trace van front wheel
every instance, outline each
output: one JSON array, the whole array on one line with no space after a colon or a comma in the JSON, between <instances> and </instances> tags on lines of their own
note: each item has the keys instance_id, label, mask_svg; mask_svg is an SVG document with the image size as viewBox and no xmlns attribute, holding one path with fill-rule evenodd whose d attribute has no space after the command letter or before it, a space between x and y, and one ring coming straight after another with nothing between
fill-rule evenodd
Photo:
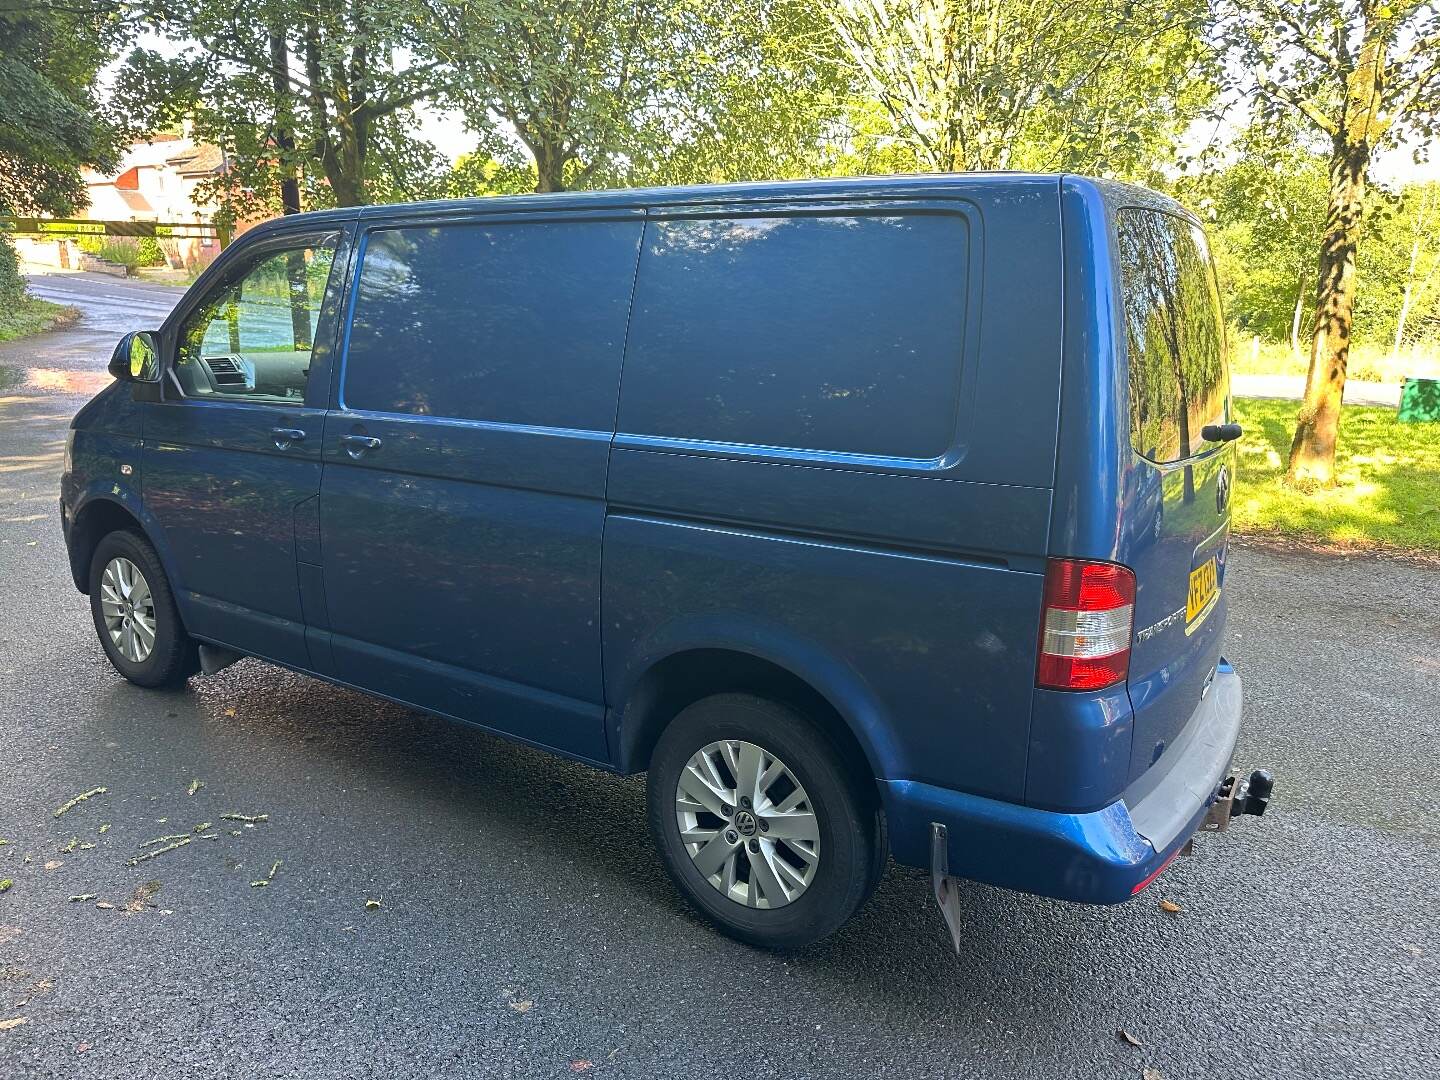
<instances>
[{"instance_id":1,"label":"van front wheel","mask_svg":"<svg viewBox=\"0 0 1440 1080\"><path fill-rule=\"evenodd\" d=\"M183 628L169 584L153 547L137 533L120 530L104 536L96 547L90 565L89 590L92 616L102 647L113 666L129 681L145 687L178 686L198 670L198 649Z\"/></svg>"},{"instance_id":2,"label":"van front wheel","mask_svg":"<svg viewBox=\"0 0 1440 1080\"><path fill-rule=\"evenodd\" d=\"M818 726L783 704L746 694L730 693L704 699L684 709L662 734L652 757L648 780L649 825L669 874L692 905L721 931L744 942L767 947L800 947L828 935L848 920L871 895L884 859L882 826L873 789Z\"/></svg>"}]
</instances>

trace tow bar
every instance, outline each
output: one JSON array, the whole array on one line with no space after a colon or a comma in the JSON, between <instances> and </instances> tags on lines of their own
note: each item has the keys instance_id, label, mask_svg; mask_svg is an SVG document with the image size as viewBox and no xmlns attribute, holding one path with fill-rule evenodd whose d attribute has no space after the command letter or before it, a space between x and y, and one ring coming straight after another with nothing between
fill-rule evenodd
<instances>
[{"instance_id":1,"label":"tow bar","mask_svg":"<svg viewBox=\"0 0 1440 1080\"><path fill-rule=\"evenodd\" d=\"M1248 815L1260 816L1264 814L1269 804L1274 785L1273 775L1266 769L1256 769L1245 779L1232 775L1219 785L1199 831L1214 832L1225 830L1233 818Z\"/></svg>"}]
</instances>

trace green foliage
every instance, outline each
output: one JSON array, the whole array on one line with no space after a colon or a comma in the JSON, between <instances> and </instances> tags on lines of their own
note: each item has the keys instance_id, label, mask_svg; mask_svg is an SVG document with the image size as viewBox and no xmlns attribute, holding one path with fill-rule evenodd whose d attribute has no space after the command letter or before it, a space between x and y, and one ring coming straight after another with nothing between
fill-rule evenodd
<instances>
[{"instance_id":1,"label":"green foliage","mask_svg":"<svg viewBox=\"0 0 1440 1080\"><path fill-rule=\"evenodd\" d=\"M18 259L13 245L8 237L0 233L0 311L10 309L19 304L26 294L24 281L19 271Z\"/></svg>"},{"instance_id":2,"label":"green foliage","mask_svg":"<svg viewBox=\"0 0 1440 1080\"><path fill-rule=\"evenodd\" d=\"M430 197L441 190L446 165L432 147L415 137L412 108L452 90L453 66L427 49L413 31L425 8L409 0L186 0L134 0L146 23L175 46L164 51L136 49L116 76L116 97L139 130L153 130L189 117L196 137L224 147L230 167L201 191L219 200L229 221L251 219L280 213L280 183L289 176L298 180L304 208Z\"/></svg>"},{"instance_id":3,"label":"green foliage","mask_svg":"<svg viewBox=\"0 0 1440 1080\"><path fill-rule=\"evenodd\" d=\"M1434 424L1400 424L1393 409L1347 406L1340 432L1335 465L1340 487L1306 495L1282 483L1298 406L1295 401L1236 400L1237 418L1246 431L1240 446L1240 469L1232 500L1233 528L1240 534L1281 536L1353 548L1390 548L1440 554L1440 445Z\"/></svg>"},{"instance_id":4,"label":"green foliage","mask_svg":"<svg viewBox=\"0 0 1440 1080\"><path fill-rule=\"evenodd\" d=\"M80 170L86 166L111 167L116 161L118 132L101 114L93 89L97 71L110 59L115 42L125 34L120 7L97 0L76 0L66 4L8 4L0 8L0 213L30 213L69 214L87 201Z\"/></svg>"},{"instance_id":5,"label":"green foliage","mask_svg":"<svg viewBox=\"0 0 1440 1080\"><path fill-rule=\"evenodd\" d=\"M1199 0L1161 0L1141 5L1103 3L1085 0L819 0L834 33L830 47L851 74L851 98L879 107L861 110L852 152L862 158L877 154L892 164L921 170L1000 169L1070 170L1135 179L1156 179L1188 125L1215 97L1215 59L1204 39L1208 6Z\"/></svg>"},{"instance_id":6,"label":"green foliage","mask_svg":"<svg viewBox=\"0 0 1440 1080\"><path fill-rule=\"evenodd\" d=\"M144 267L161 267L167 265L167 261L164 250L158 240L152 237L140 237L136 244L138 259L138 265Z\"/></svg>"}]
</instances>

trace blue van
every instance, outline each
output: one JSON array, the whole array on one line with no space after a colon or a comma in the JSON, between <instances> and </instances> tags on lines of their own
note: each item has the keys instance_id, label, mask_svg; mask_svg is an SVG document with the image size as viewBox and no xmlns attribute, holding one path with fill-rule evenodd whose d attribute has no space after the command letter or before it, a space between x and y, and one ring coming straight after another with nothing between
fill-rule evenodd
<instances>
[{"instance_id":1,"label":"blue van","mask_svg":"<svg viewBox=\"0 0 1440 1080\"><path fill-rule=\"evenodd\" d=\"M1270 778L1229 776L1241 712L1241 681L1222 655L1229 500L1236 460L1219 296L1200 224L1172 201L1144 190L1068 176L982 173L547 195L338 210L288 217L251 230L203 275L160 329L126 336L110 366L117 380L74 418L62 486L61 514L76 586L89 597L101 645L120 674L142 686L173 685L247 655L458 720L618 773L648 772L649 827L676 886L716 927L749 943L794 947L834 931L866 901L888 859L932 869L943 908L957 876L1076 902L1118 903L1142 889L1204 828L1265 809Z\"/></svg>"}]
</instances>

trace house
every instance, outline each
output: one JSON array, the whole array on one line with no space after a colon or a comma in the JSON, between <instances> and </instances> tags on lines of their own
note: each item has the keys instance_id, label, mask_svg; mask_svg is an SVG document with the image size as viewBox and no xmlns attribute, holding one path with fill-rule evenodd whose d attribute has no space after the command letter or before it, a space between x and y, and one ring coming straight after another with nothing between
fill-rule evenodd
<instances>
[{"instance_id":1,"label":"house","mask_svg":"<svg viewBox=\"0 0 1440 1080\"><path fill-rule=\"evenodd\" d=\"M202 182L223 172L228 165L222 148L178 134L158 134L131 144L122 156L118 172L110 176L86 169L82 175L89 195L89 206L78 208L75 216L104 221L154 221L172 223L210 223L217 208L196 190ZM160 244L172 268L199 268L211 262L221 248L215 236L163 238ZM22 256L28 261L64 266L80 265L74 240L16 240Z\"/></svg>"}]
</instances>

